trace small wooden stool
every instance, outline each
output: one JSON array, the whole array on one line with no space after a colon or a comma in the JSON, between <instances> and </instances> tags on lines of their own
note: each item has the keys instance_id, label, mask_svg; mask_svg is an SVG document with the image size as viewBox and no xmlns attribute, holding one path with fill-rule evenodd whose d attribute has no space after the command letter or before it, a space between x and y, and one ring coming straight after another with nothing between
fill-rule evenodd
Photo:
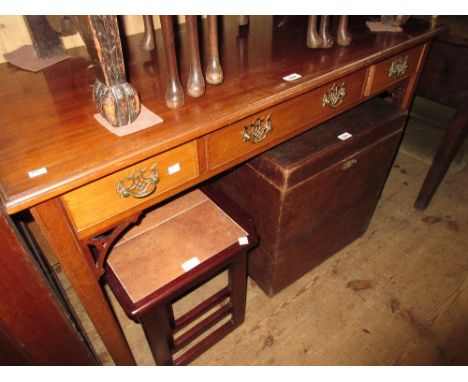
<instances>
[{"instance_id":1,"label":"small wooden stool","mask_svg":"<svg viewBox=\"0 0 468 382\"><path fill-rule=\"evenodd\" d=\"M118 300L129 317L141 322L157 365L186 365L243 322L245 314L246 292L246 253L258 240L250 220L237 211L218 195L209 191L195 190L147 214L140 225L132 227L116 245L109 255L106 267L106 279ZM228 270L229 285L175 320L172 305L176 300L217 275L224 270ZM212 332L175 359L173 355L181 350L229 315L231 319ZM222 305L176 338L175 334L218 306Z\"/></svg>"}]
</instances>

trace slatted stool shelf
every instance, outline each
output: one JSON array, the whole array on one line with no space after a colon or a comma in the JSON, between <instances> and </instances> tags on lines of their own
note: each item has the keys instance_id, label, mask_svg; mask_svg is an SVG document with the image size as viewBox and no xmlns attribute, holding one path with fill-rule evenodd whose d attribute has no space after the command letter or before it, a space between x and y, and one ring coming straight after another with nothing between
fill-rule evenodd
<instances>
[{"instance_id":1,"label":"slatted stool shelf","mask_svg":"<svg viewBox=\"0 0 468 382\"><path fill-rule=\"evenodd\" d=\"M132 227L116 244L109 256L106 267L106 280L128 316L141 323L157 365L186 365L243 322L245 314L246 292L246 264L247 251L258 241L250 220L239 211L232 208L227 201L208 191L195 190L148 213L139 225ZM173 305L178 299L227 270L229 285L177 318L174 317ZM215 325L230 316L229 320L215 329ZM210 329L214 329L201 339Z\"/></svg>"}]
</instances>

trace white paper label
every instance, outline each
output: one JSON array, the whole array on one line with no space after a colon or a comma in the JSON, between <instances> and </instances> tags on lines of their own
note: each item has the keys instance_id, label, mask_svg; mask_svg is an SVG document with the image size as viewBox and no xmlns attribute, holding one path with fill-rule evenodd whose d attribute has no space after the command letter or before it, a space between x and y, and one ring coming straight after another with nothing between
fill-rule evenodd
<instances>
[{"instance_id":1,"label":"white paper label","mask_svg":"<svg viewBox=\"0 0 468 382\"><path fill-rule=\"evenodd\" d=\"M351 134L347 132L344 133L339 135L337 138L343 141L348 139L352 137L352 134Z\"/></svg>"},{"instance_id":2,"label":"white paper label","mask_svg":"<svg viewBox=\"0 0 468 382\"><path fill-rule=\"evenodd\" d=\"M300 74L294 73L289 75L288 75L284 77L283 76L283 80L288 81L293 81L298 79L302 77Z\"/></svg>"},{"instance_id":3,"label":"white paper label","mask_svg":"<svg viewBox=\"0 0 468 382\"><path fill-rule=\"evenodd\" d=\"M238 241L239 245L246 245L250 242L249 241L247 237L242 237L238 239Z\"/></svg>"},{"instance_id":4,"label":"white paper label","mask_svg":"<svg viewBox=\"0 0 468 382\"><path fill-rule=\"evenodd\" d=\"M28 176L31 178L33 178L47 173L47 169L44 167L34 170L28 172Z\"/></svg>"},{"instance_id":5,"label":"white paper label","mask_svg":"<svg viewBox=\"0 0 468 382\"><path fill-rule=\"evenodd\" d=\"M180 165L181 164L177 163L169 167L168 168L168 174L171 175L180 171L181 167L180 169Z\"/></svg>"},{"instance_id":6,"label":"white paper label","mask_svg":"<svg viewBox=\"0 0 468 382\"><path fill-rule=\"evenodd\" d=\"M186 272L192 269L198 265L200 264L200 260L196 257L194 257L190 259L189 260L182 264L182 267Z\"/></svg>"}]
</instances>

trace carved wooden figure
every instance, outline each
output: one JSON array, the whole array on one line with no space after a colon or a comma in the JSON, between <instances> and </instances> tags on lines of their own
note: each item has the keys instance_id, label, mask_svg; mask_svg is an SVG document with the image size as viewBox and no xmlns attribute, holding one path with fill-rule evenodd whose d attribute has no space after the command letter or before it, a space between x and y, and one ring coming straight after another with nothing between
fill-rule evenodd
<instances>
[{"instance_id":1,"label":"carved wooden figure","mask_svg":"<svg viewBox=\"0 0 468 382\"><path fill-rule=\"evenodd\" d=\"M208 25L209 49L209 55L208 66L206 70L206 79L208 83L214 85L222 83L224 77L222 68L220 63L219 56L218 46L217 25L217 16L211 15L207 16L208 21Z\"/></svg>"},{"instance_id":2,"label":"carved wooden figure","mask_svg":"<svg viewBox=\"0 0 468 382\"><path fill-rule=\"evenodd\" d=\"M351 35L348 28L348 17L350 16L340 16L337 35L337 44L341 46L347 46L351 44L351 39L352 41Z\"/></svg>"},{"instance_id":3,"label":"carved wooden figure","mask_svg":"<svg viewBox=\"0 0 468 382\"><path fill-rule=\"evenodd\" d=\"M93 93L95 102L99 111L112 125L117 127L126 125L134 121L137 117L140 111L140 103L139 96L135 88L127 82L126 77L119 31L116 16L88 16L78 16L81 33L87 47L90 56L94 64L97 78L94 87Z\"/></svg>"},{"instance_id":4,"label":"carved wooden figure","mask_svg":"<svg viewBox=\"0 0 468 382\"><path fill-rule=\"evenodd\" d=\"M322 44L322 40L318 32L317 27L317 22L318 16L309 16L308 24L307 39L307 46L310 48L320 48Z\"/></svg>"},{"instance_id":5,"label":"carved wooden figure","mask_svg":"<svg viewBox=\"0 0 468 382\"><path fill-rule=\"evenodd\" d=\"M328 48L332 47L334 42L332 37L330 33L330 16L321 16L319 33L322 41L322 45L320 46L323 48Z\"/></svg>"},{"instance_id":6,"label":"carved wooden figure","mask_svg":"<svg viewBox=\"0 0 468 382\"><path fill-rule=\"evenodd\" d=\"M187 92L190 96L194 97L198 97L202 96L205 92L205 84L201 67L198 36L197 17L195 16L186 16L187 29L188 35L189 50L190 64L190 69L188 81L187 86Z\"/></svg>"},{"instance_id":7,"label":"carved wooden figure","mask_svg":"<svg viewBox=\"0 0 468 382\"><path fill-rule=\"evenodd\" d=\"M144 34L141 41L140 42L140 46L142 50L149 51L153 50L155 46L154 39L154 31L153 20L151 15L145 15L143 16L144 28Z\"/></svg>"},{"instance_id":8,"label":"carved wooden figure","mask_svg":"<svg viewBox=\"0 0 468 382\"><path fill-rule=\"evenodd\" d=\"M169 73L169 81L165 95L166 105L170 108L178 108L183 106L185 102L183 90L180 82L178 70L175 46L173 24L172 16L160 16L161 27L166 54Z\"/></svg>"},{"instance_id":9,"label":"carved wooden figure","mask_svg":"<svg viewBox=\"0 0 468 382\"><path fill-rule=\"evenodd\" d=\"M235 34L248 33L250 28L239 28L237 17L224 22L225 31L218 36L223 51L230 53L223 56L223 64L233 79L224 83L221 97L218 91L210 92L182 112L167 113L163 126L122 138L111 137L107 130L89 124L90 120L81 116L89 111L89 100L77 82L70 79L70 67L74 78L88 77L90 63L83 59L81 50L71 50L72 60L57 65L50 76L27 73L8 65L0 66L0 83L4 84L0 109L0 155L2 162L0 169L1 206L11 215L30 210L43 234L116 364L135 364L133 357L97 277L95 261L83 251L80 242L112 229L134 214L164 201L287 140L347 111L404 81L407 85L401 104L406 109L410 103L431 41L446 29L410 19L407 33L389 34L383 39L376 38L362 25L355 29L353 39L360 42L352 49L332 49L325 52L311 52L304 43L307 24L307 18L284 24L280 33L275 33L271 39L250 37L271 35L274 23L269 16L255 21L255 32L244 38L243 59L237 54ZM139 36L138 40L128 39L131 74L141 83L145 83L144 100L150 107L164 102L158 79L166 78L166 64L153 65L154 73L145 69L149 54L141 54ZM123 199L115 189L116 181L129 175L142 161L151 166L156 161L162 170L159 191L143 199ZM242 128L271 113L273 129L263 141L256 144L242 140ZM344 83L346 95L340 104L322 106L323 97L332 87ZM300 66L302 80L298 86L278 86L279 79L302 62L308 63ZM388 76L390 65L408 56L408 66L402 79ZM7 242L0 227L0 258L15 258L14 245ZM25 172L47 166L49 173L26 180ZM386 173L381 163L363 160L343 171L352 171L361 165L376 166ZM163 170L175 163L180 163L180 171L172 175ZM378 137L365 134L369 145L377 142ZM256 193L258 200L271 204L261 191ZM19 113L21 105L34 105ZM43 134L45 125L54 134ZM359 187L352 177L351 188ZM162 47L157 53L165 60ZM355 147L353 139L344 142ZM25 91L25 80L32 91ZM362 126L361 122L355 120L353 126ZM183 59L188 60L187 52L183 51ZM372 66L374 76L367 75Z\"/></svg>"},{"instance_id":10,"label":"carved wooden figure","mask_svg":"<svg viewBox=\"0 0 468 382\"><path fill-rule=\"evenodd\" d=\"M31 15L25 16L26 20L26 24L36 52L38 57L46 59L47 58L64 55L65 51L63 43L59 34L53 30L45 16L41 15Z\"/></svg>"}]
</instances>

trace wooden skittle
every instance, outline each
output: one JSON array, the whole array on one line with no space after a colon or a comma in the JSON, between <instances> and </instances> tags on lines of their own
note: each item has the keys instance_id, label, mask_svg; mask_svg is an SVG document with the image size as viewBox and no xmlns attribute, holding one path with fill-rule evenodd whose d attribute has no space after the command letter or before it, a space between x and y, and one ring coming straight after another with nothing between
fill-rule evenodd
<instances>
[{"instance_id":1,"label":"wooden skittle","mask_svg":"<svg viewBox=\"0 0 468 382\"><path fill-rule=\"evenodd\" d=\"M222 83L224 77L222 68L220 63L219 56L218 46L217 25L217 16L209 15L211 16L207 16L208 22L209 53L208 65L206 71L206 81L210 84L216 85Z\"/></svg>"},{"instance_id":2,"label":"wooden skittle","mask_svg":"<svg viewBox=\"0 0 468 382\"><path fill-rule=\"evenodd\" d=\"M178 70L175 46L172 16L160 16L161 27L169 72L169 81L165 95L166 104L168 107L173 109L182 107L185 103L183 90L180 82Z\"/></svg>"},{"instance_id":3,"label":"wooden skittle","mask_svg":"<svg viewBox=\"0 0 468 382\"><path fill-rule=\"evenodd\" d=\"M189 76L187 84L187 92L190 96L194 97L198 97L202 96L205 92L205 84L201 67L199 48L198 32L197 23L197 16L186 16L187 29L189 48L190 69Z\"/></svg>"}]
</instances>

